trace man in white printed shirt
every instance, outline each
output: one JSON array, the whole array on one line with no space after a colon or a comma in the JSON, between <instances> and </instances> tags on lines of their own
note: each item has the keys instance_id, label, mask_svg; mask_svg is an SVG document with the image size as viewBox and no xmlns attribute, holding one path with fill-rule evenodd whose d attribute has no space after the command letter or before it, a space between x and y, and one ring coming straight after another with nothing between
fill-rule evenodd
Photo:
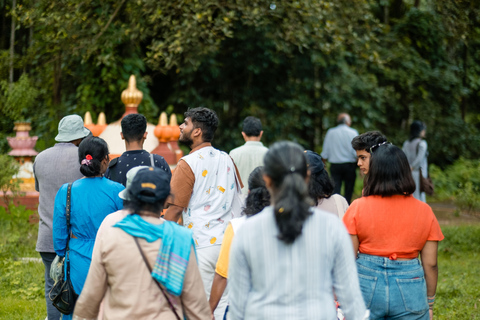
<instances>
[{"instance_id":1,"label":"man in white printed shirt","mask_svg":"<svg viewBox=\"0 0 480 320\"><path fill-rule=\"evenodd\" d=\"M242 189L242 194L248 194L248 179L251 172L258 166L263 166L263 159L268 150L260 140L263 134L261 120L253 116L249 116L244 119L243 126L242 135L245 141L245 144L230 151L230 155L234 161L238 168L242 181L244 181L244 186Z\"/></svg>"},{"instance_id":2,"label":"man in white printed shirt","mask_svg":"<svg viewBox=\"0 0 480 320\"><path fill-rule=\"evenodd\" d=\"M186 144L192 149L189 154L180 159L174 171L171 182L171 198L167 199L168 207L164 219L176 222L182 217L184 226L192 230L197 253L198 265L207 295L209 297L218 257L225 229L231 219L237 217L236 214L242 214L231 209L239 209L238 202L242 184L235 165L228 154L212 147L211 142L218 125L218 117L214 111L206 108L195 108L187 111L184 116L184 122L180 127L180 133L179 142ZM215 311L215 319L223 319L227 301L227 292L225 292Z\"/></svg>"}]
</instances>

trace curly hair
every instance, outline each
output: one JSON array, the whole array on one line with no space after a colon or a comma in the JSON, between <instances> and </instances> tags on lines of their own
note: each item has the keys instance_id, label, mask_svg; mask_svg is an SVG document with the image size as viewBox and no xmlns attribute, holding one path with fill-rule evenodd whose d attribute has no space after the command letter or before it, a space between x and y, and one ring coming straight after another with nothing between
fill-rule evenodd
<instances>
[{"instance_id":1,"label":"curly hair","mask_svg":"<svg viewBox=\"0 0 480 320\"><path fill-rule=\"evenodd\" d=\"M267 206L270 204L270 194L266 188L265 183L263 179L263 167L259 166L253 170L249 176L248 182L249 186L249 193L246 199L246 205L243 211L248 217L256 214L260 212Z\"/></svg>"},{"instance_id":2,"label":"curly hair","mask_svg":"<svg viewBox=\"0 0 480 320\"><path fill-rule=\"evenodd\" d=\"M387 139L381 132L377 131L370 131L359 135L353 138L351 142L352 148L357 151L364 150L368 151L369 153L369 149L374 146L382 143L387 141Z\"/></svg>"},{"instance_id":3,"label":"curly hair","mask_svg":"<svg viewBox=\"0 0 480 320\"><path fill-rule=\"evenodd\" d=\"M190 109L184 113L185 120L187 117L192 121L194 128L200 128L202 131L202 138L204 142L210 142L213 140L214 134L218 126L219 122L217 115L213 110L206 108L200 107Z\"/></svg>"}]
</instances>

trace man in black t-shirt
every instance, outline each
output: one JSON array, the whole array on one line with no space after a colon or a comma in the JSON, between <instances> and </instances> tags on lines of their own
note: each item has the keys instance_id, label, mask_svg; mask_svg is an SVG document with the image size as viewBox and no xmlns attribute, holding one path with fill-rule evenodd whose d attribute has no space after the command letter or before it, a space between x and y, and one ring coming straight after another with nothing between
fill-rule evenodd
<instances>
[{"instance_id":1,"label":"man in black t-shirt","mask_svg":"<svg viewBox=\"0 0 480 320\"><path fill-rule=\"evenodd\" d=\"M145 117L140 114L129 114L123 118L121 122L122 132L120 133L123 140L125 140L126 150L119 158L116 158L111 161L105 175L106 178L120 183L125 186L126 184L126 173L132 168L138 166L154 166L164 170L171 176L171 172L169 166L163 157L155 154L151 154L145 150L143 150L143 145L147 135L146 129L147 127L147 122Z\"/></svg>"}]
</instances>

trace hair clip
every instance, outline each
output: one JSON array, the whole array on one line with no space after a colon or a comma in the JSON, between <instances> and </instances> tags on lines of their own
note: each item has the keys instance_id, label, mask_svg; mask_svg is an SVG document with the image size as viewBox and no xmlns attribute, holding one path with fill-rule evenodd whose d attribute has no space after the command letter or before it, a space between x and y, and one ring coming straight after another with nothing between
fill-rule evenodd
<instances>
[{"instance_id":1,"label":"hair clip","mask_svg":"<svg viewBox=\"0 0 480 320\"><path fill-rule=\"evenodd\" d=\"M84 164L88 166L93 158L92 157L90 154L87 154L85 160L84 158L81 162L82 165L84 165Z\"/></svg>"}]
</instances>

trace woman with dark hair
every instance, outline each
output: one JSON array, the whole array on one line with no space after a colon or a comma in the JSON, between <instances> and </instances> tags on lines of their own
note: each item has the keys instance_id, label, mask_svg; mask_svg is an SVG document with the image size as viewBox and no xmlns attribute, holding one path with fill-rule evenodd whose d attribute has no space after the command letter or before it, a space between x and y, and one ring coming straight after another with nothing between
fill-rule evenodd
<instances>
[{"instance_id":1,"label":"woman with dark hair","mask_svg":"<svg viewBox=\"0 0 480 320\"><path fill-rule=\"evenodd\" d=\"M426 197L425 192L421 192L420 187L420 173L426 178L428 174L428 164L427 160L428 154L428 148L427 143L424 139L426 134L426 124L420 121L416 120L411 124L410 131L410 136L408 140L403 143L403 150L407 158L410 165L413 178L415 182L416 188L413 195L416 199L426 202Z\"/></svg>"},{"instance_id":2,"label":"woman with dark hair","mask_svg":"<svg viewBox=\"0 0 480 320\"><path fill-rule=\"evenodd\" d=\"M53 241L56 254L61 257L65 257L69 261L71 282L76 293L81 293L90 265L92 252L96 235L102 221L109 214L123 208L122 200L118 197L118 193L124 189L122 185L102 177L108 166L109 160L108 146L103 139L96 137L90 137L85 139L80 143L78 151L81 172L85 177L74 182L71 187L71 195L70 228L67 227L66 212L67 194L68 184L64 184L56 194L53 219ZM64 315L62 319L71 319L71 315Z\"/></svg>"},{"instance_id":3,"label":"woman with dark hair","mask_svg":"<svg viewBox=\"0 0 480 320\"><path fill-rule=\"evenodd\" d=\"M334 194L334 187L333 183L324 167L324 164L321 157L318 153L306 149L305 153L307 157L308 164L308 168L310 172L309 187L309 196L313 199L316 206L318 208L335 214L342 218L348 207L348 203L344 197L338 194Z\"/></svg>"},{"instance_id":4,"label":"woman with dark hair","mask_svg":"<svg viewBox=\"0 0 480 320\"><path fill-rule=\"evenodd\" d=\"M406 156L401 149L390 144L383 144L372 147L369 172L364 181L363 197L356 200L351 204L343 219L353 243L354 253L357 258L357 265L361 289L365 302L371 313L371 319L427 319L432 318L438 274L437 259L438 242L444 238L437 220L430 207L412 196L415 186ZM417 259L420 253L422 262Z\"/></svg>"},{"instance_id":5,"label":"woman with dark hair","mask_svg":"<svg viewBox=\"0 0 480 320\"><path fill-rule=\"evenodd\" d=\"M224 238L217 263L209 301L212 312L214 312L225 290L227 284L227 280L229 263L229 258L231 243L235 233L246 220L246 218L253 216L261 211L270 204L270 195L265 185L263 178L263 165L254 169L249 176L248 183L249 188L247 197L245 201L245 207L243 211L244 216L237 218L231 220L225 231Z\"/></svg>"},{"instance_id":6,"label":"woman with dark hair","mask_svg":"<svg viewBox=\"0 0 480 320\"><path fill-rule=\"evenodd\" d=\"M124 195L128 200L128 207L131 213L112 226L107 226L98 235L93 253L91 266L82 293L77 302L74 313L74 319L96 319L99 314L100 306L103 299L103 319L186 319L211 320L211 315L196 260L192 232L188 229L160 218L166 199L170 194L170 175L162 169L150 167L136 172Z\"/></svg>"},{"instance_id":7,"label":"woman with dark hair","mask_svg":"<svg viewBox=\"0 0 480 320\"><path fill-rule=\"evenodd\" d=\"M361 297L354 259L351 254L352 246L342 222L332 214L312 207L312 202L308 194L307 175L307 160L302 148L297 144L290 142L278 142L273 145L265 156L264 176L265 184L271 195L272 205L266 208L260 213L248 219L238 231L233 242L230 256L229 279L229 315L231 319L336 319L333 289L344 310L347 319L351 320L368 318L368 313Z\"/></svg>"}]
</instances>

